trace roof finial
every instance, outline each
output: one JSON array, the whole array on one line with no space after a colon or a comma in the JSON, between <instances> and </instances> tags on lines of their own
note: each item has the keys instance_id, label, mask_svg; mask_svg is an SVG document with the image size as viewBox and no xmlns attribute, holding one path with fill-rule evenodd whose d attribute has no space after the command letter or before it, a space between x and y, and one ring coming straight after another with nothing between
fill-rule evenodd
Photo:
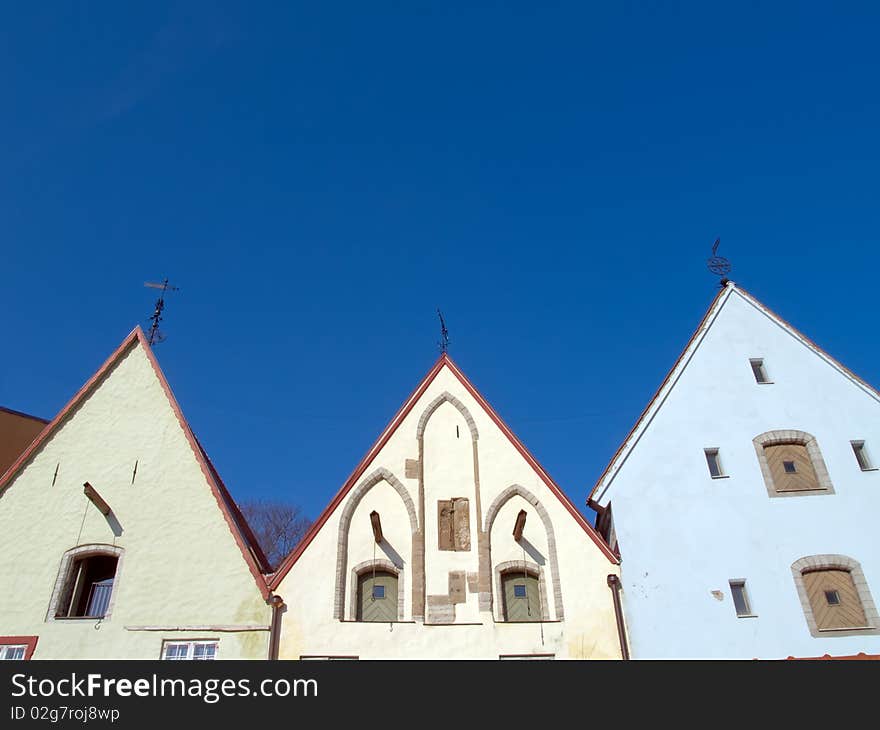
<instances>
[{"instance_id":1,"label":"roof finial","mask_svg":"<svg viewBox=\"0 0 880 730\"><path fill-rule=\"evenodd\" d=\"M164 296L166 291L177 291L178 287L169 285L167 277L162 283L145 282L144 286L151 288L160 289L161 293L156 301L154 313L148 318L152 323L149 334L149 345L161 343L165 338L164 334L158 330L159 323L162 319L161 315L164 308Z\"/></svg>"},{"instance_id":2,"label":"roof finial","mask_svg":"<svg viewBox=\"0 0 880 730\"><path fill-rule=\"evenodd\" d=\"M708 260L708 268L712 273L721 277L720 284L723 288L729 281L726 275L731 271L732 266L727 258L717 255L717 250L720 243L720 238L716 238L712 250L712 255Z\"/></svg>"},{"instance_id":3,"label":"roof finial","mask_svg":"<svg viewBox=\"0 0 880 730\"><path fill-rule=\"evenodd\" d=\"M440 320L441 330L441 340L437 343L440 349L442 354L446 354L448 350L449 340L448 331L441 311L438 307L437 312Z\"/></svg>"}]
</instances>

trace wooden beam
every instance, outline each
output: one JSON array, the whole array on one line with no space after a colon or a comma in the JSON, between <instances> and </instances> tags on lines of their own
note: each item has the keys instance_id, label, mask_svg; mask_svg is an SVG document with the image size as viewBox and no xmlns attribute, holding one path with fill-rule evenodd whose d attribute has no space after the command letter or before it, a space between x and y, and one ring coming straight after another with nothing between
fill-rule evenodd
<instances>
[{"instance_id":1,"label":"wooden beam","mask_svg":"<svg viewBox=\"0 0 880 730\"><path fill-rule=\"evenodd\" d=\"M93 504L106 516L111 513L111 508L91 485L87 481L84 484L84 493Z\"/></svg>"},{"instance_id":2,"label":"wooden beam","mask_svg":"<svg viewBox=\"0 0 880 730\"><path fill-rule=\"evenodd\" d=\"M376 544L382 542L383 537L379 513L373 510L370 514L370 519L375 540Z\"/></svg>"},{"instance_id":3,"label":"wooden beam","mask_svg":"<svg viewBox=\"0 0 880 730\"><path fill-rule=\"evenodd\" d=\"M525 510L520 510L516 519L513 534L515 541L519 542L522 536L526 521L527 514Z\"/></svg>"}]
</instances>

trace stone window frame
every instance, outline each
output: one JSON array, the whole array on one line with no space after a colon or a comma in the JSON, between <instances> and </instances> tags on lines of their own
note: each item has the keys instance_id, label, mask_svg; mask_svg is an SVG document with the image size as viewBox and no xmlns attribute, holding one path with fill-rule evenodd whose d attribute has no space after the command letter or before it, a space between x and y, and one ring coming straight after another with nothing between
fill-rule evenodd
<instances>
[{"instance_id":1,"label":"stone window frame","mask_svg":"<svg viewBox=\"0 0 880 730\"><path fill-rule=\"evenodd\" d=\"M376 570L392 573L397 577L398 584L397 591L397 622L403 622L405 598L403 569L386 559L372 559L356 564L351 571L350 620L360 623L388 623L386 622L365 622L357 620L358 594L358 581L361 575L372 571L375 566Z\"/></svg>"},{"instance_id":2,"label":"stone window frame","mask_svg":"<svg viewBox=\"0 0 880 730\"><path fill-rule=\"evenodd\" d=\"M880 619L863 571L859 562L847 556L832 554L824 554L803 557L793 563L791 567L792 573L801 605L811 636L818 638L829 638L880 634ZM803 577L804 573L821 570L844 570L850 573L865 614L868 627L859 629L819 629L815 619Z\"/></svg>"},{"instance_id":3,"label":"stone window frame","mask_svg":"<svg viewBox=\"0 0 880 730\"><path fill-rule=\"evenodd\" d=\"M496 588L498 599L495 620L499 623L529 623L508 621L505 615L504 600L503 575L509 573L526 573L538 578L538 588L541 605L541 618L536 621L543 622L551 621L547 597L545 574L541 566L533 562L521 560L514 560L500 563L495 566Z\"/></svg>"},{"instance_id":4,"label":"stone window frame","mask_svg":"<svg viewBox=\"0 0 880 730\"><path fill-rule=\"evenodd\" d=\"M124 548L108 544L95 544L81 545L70 549L63 554L50 601L46 617L46 622L65 622L83 620L103 622L110 619L113 611L118 593L120 576L124 557ZM111 556L118 558L110 598L104 616L99 618L91 617L56 617L59 602L65 592L65 588L72 575L73 566L78 558L100 555Z\"/></svg>"},{"instance_id":5,"label":"stone window frame","mask_svg":"<svg viewBox=\"0 0 880 730\"><path fill-rule=\"evenodd\" d=\"M766 489L770 498L780 498L799 497L815 495L829 495L835 493L828 471L815 436L800 430L787 429L769 431L754 437L753 442ZM767 460L764 447L783 444L798 444L805 447L820 486L818 489L786 492L778 492L775 487L770 467Z\"/></svg>"}]
</instances>

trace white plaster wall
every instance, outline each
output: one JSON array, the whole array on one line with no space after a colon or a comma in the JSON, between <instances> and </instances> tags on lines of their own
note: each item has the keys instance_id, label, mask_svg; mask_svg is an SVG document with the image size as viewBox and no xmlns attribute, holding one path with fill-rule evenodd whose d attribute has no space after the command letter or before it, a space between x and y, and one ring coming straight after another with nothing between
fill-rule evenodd
<instances>
[{"instance_id":1,"label":"white plaster wall","mask_svg":"<svg viewBox=\"0 0 880 730\"><path fill-rule=\"evenodd\" d=\"M851 654L862 651L880 654L880 635L811 637L789 567L800 557L817 554L844 554L860 562L875 601L880 597L880 553L876 537L876 515L880 509L880 471L861 472L849 441L862 438L880 456L880 404L734 291L676 387L622 467L603 503L610 497L621 552L624 605L635 657L706 657L765 658ZM836 494L769 498L751 439L760 434L775 429L799 429L816 436ZM729 579L745 579L755 618L736 618L728 583ZM710 479L704 455L705 447L719 447L727 479ZM763 357L773 384L756 384L748 359ZM711 597L713 589L724 592L723 602Z\"/></svg>"},{"instance_id":2,"label":"white plaster wall","mask_svg":"<svg viewBox=\"0 0 880 730\"><path fill-rule=\"evenodd\" d=\"M496 622L490 612L457 614L457 625L425 625L416 622L372 624L333 620L334 587L339 523L347 498L339 504L276 590L290 604L283 618L280 657L294 659L304 655L353 655L365 658L495 658L503 654L553 654L560 658L619 658L619 645L610 590L606 584L606 575L617 572L617 567L611 563L450 370L444 367L380 452L364 470L365 477L381 466L389 470L404 484L414 504L418 506L418 479L405 479L405 460L418 458L417 425L422 413L435 398L447 390L468 408L478 427L482 515L486 514L495 497L515 483L534 493L549 513L555 532L565 613L563 622L512 624ZM459 423L461 447L449 449L447 458L464 461L446 471L452 480L473 470L469 431L463 419ZM453 435L458 411L446 403L436 410L426 429L426 449L432 448L433 428ZM525 535L542 551L548 550L533 506L525 506L529 514ZM513 529L512 517L525 502L515 497L500 512L496 522L499 533ZM382 518L383 530L389 530L383 510L391 513L395 498L402 506L395 519L403 522L406 514L399 496L383 489ZM436 545L436 500L426 499L426 520L430 530L426 543ZM510 545L511 540L498 542L497 561L522 557ZM472 550L466 556L470 570L477 570L477 540L475 521L471 533ZM428 574L426 582L447 592L445 567L441 567L442 580ZM442 453L427 456L440 470ZM368 512L359 509L355 519L365 524ZM469 494L444 491L443 498ZM468 606L475 605L476 595L468 595ZM412 588L411 572L407 577L407 593ZM475 503L472 498L471 513L475 517ZM552 595L552 586L548 577L548 594Z\"/></svg>"},{"instance_id":3,"label":"white plaster wall","mask_svg":"<svg viewBox=\"0 0 880 730\"><path fill-rule=\"evenodd\" d=\"M268 633L260 630L242 633L198 632L142 632L127 630L125 626L269 625L269 612L143 349L135 343L80 407L76 409L0 496L0 535L4 535L0 561L0 635L35 635L39 638L34 658L159 658L163 639L200 638L220 639L219 658L263 658L267 655ZM45 620L63 553L79 544L106 543L125 549L114 589L112 615L106 620ZM116 536L110 523L82 493L87 480L110 505L122 529ZM131 478L136 459L139 464L134 485ZM59 477L52 483L57 464Z\"/></svg>"}]
</instances>

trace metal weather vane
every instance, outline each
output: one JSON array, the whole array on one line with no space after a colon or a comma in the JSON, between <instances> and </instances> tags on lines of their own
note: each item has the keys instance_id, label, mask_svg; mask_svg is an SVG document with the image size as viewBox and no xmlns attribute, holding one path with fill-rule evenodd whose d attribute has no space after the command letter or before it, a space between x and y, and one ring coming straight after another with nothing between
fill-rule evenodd
<instances>
[{"instance_id":1,"label":"metal weather vane","mask_svg":"<svg viewBox=\"0 0 880 730\"><path fill-rule=\"evenodd\" d=\"M160 343L165 340L165 335L159 331L159 323L163 318L161 316L165 306L164 297L166 291L177 291L178 287L169 285L167 277L162 283L147 282L143 283L145 287L158 289L162 291L156 302L154 313L148 318L152 323L149 333L149 344L151 345Z\"/></svg>"},{"instance_id":2,"label":"metal weather vane","mask_svg":"<svg viewBox=\"0 0 880 730\"><path fill-rule=\"evenodd\" d=\"M723 286L728 283L727 275L731 272L732 266L728 259L722 256L718 256L717 252L720 242L720 238L716 238L712 250L712 256L708 259L707 266L710 271L714 274L721 277L721 285Z\"/></svg>"},{"instance_id":3,"label":"metal weather vane","mask_svg":"<svg viewBox=\"0 0 880 730\"><path fill-rule=\"evenodd\" d=\"M445 354L448 350L449 340L448 331L441 311L438 307L437 313L440 320L441 330L441 340L437 343L442 353Z\"/></svg>"}]
</instances>

